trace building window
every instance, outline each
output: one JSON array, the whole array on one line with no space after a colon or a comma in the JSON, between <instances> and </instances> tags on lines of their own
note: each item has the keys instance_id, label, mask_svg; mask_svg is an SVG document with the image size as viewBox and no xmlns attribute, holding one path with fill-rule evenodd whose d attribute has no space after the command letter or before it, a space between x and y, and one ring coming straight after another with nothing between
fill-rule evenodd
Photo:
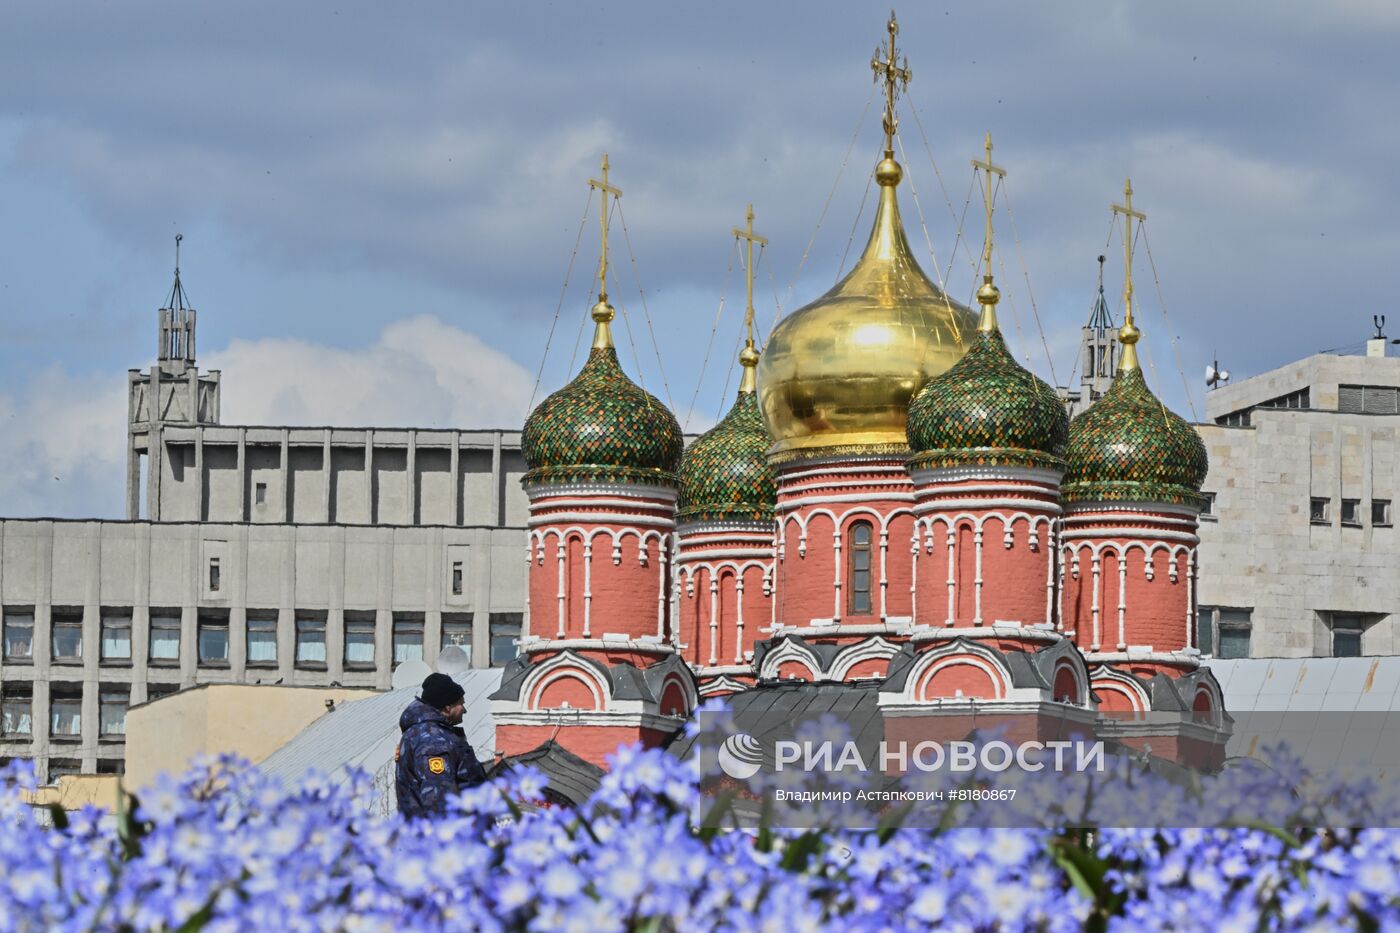
<instances>
[{"instance_id":1,"label":"building window","mask_svg":"<svg viewBox=\"0 0 1400 933\"><path fill-rule=\"evenodd\" d=\"M48 770L48 780L50 784L55 783L60 777L77 775L81 773L81 762L76 759L50 759Z\"/></svg>"},{"instance_id":2,"label":"building window","mask_svg":"<svg viewBox=\"0 0 1400 933\"><path fill-rule=\"evenodd\" d=\"M1354 499L1341 499L1341 524L1349 526L1361 526L1361 517L1360 500Z\"/></svg>"},{"instance_id":3,"label":"building window","mask_svg":"<svg viewBox=\"0 0 1400 933\"><path fill-rule=\"evenodd\" d=\"M1222 426L1242 428L1246 428L1251 426L1251 418L1252 408L1245 408L1216 418L1216 423Z\"/></svg>"},{"instance_id":4,"label":"building window","mask_svg":"<svg viewBox=\"0 0 1400 933\"><path fill-rule=\"evenodd\" d=\"M81 737L82 685L52 684L50 700L50 737L58 739L77 739Z\"/></svg>"},{"instance_id":5,"label":"building window","mask_svg":"<svg viewBox=\"0 0 1400 933\"><path fill-rule=\"evenodd\" d=\"M423 644L424 621L421 615L395 613L392 634L393 662L395 666L409 660L422 660L424 655Z\"/></svg>"},{"instance_id":6,"label":"building window","mask_svg":"<svg viewBox=\"0 0 1400 933\"><path fill-rule=\"evenodd\" d=\"M124 759L99 759L96 764L96 773L100 775L124 775Z\"/></svg>"},{"instance_id":7,"label":"building window","mask_svg":"<svg viewBox=\"0 0 1400 933\"><path fill-rule=\"evenodd\" d=\"M254 492L254 501L256 506L264 506L266 502L267 484L262 482L255 483Z\"/></svg>"},{"instance_id":8,"label":"building window","mask_svg":"<svg viewBox=\"0 0 1400 933\"><path fill-rule=\"evenodd\" d=\"M1200 513L1201 517L1216 517L1215 509L1216 497L1216 492L1202 492L1201 495L1205 499L1205 503Z\"/></svg>"},{"instance_id":9,"label":"building window","mask_svg":"<svg viewBox=\"0 0 1400 933\"><path fill-rule=\"evenodd\" d=\"M129 662L131 658L131 617L128 611L123 611L104 609L101 615L101 661L106 662Z\"/></svg>"},{"instance_id":10,"label":"building window","mask_svg":"<svg viewBox=\"0 0 1400 933\"><path fill-rule=\"evenodd\" d=\"M59 778L83 773L83 763L76 758L49 758L49 784L56 783Z\"/></svg>"},{"instance_id":11,"label":"building window","mask_svg":"<svg viewBox=\"0 0 1400 933\"><path fill-rule=\"evenodd\" d=\"M33 660L34 614L32 610L5 610L3 617L4 660L8 661Z\"/></svg>"},{"instance_id":12,"label":"building window","mask_svg":"<svg viewBox=\"0 0 1400 933\"><path fill-rule=\"evenodd\" d=\"M1392 524L1391 515L1391 504L1390 500L1373 499L1371 502L1371 524L1376 527L1387 527Z\"/></svg>"},{"instance_id":13,"label":"building window","mask_svg":"<svg viewBox=\"0 0 1400 933\"><path fill-rule=\"evenodd\" d=\"M851 615L868 615L872 612L871 595L871 554L872 526L869 522L859 521L849 526L849 575L848 610Z\"/></svg>"},{"instance_id":14,"label":"building window","mask_svg":"<svg viewBox=\"0 0 1400 933\"><path fill-rule=\"evenodd\" d=\"M80 661L82 656L82 644L83 626L81 609L62 609L54 608L51 613L51 639L52 659L58 663L72 663Z\"/></svg>"},{"instance_id":15,"label":"building window","mask_svg":"<svg viewBox=\"0 0 1400 933\"><path fill-rule=\"evenodd\" d=\"M1310 409L1310 387L1304 387L1303 389L1277 397L1261 403L1256 407L1276 409Z\"/></svg>"},{"instance_id":16,"label":"building window","mask_svg":"<svg viewBox=\"0 0 1400 933\"><path fill-rule=\"evenodd\" d=\"M221 585L221 568L220 559L216 557L209 558L208 575L208 589L210 593L216 593L220 591Z\"/></svg>"},{"instance_id":17,"label":"building window","mask_svg":"<svg viewBox=\"0 0 1400 933\"><path fill-rule=\"evenodd\" d=\"M374 614L345 614L345 654L344 659L348 668L373 668L375 661L375 637L376 623Z\"/></svg>"},{"instance_id":18,"label":"building window","mask_svg":"<svg viewBox=\"0 0 1400 933\"><path fill-rule=\"evenodd\" d=\"M249 613L246 622L246 660L249 666L275 666L277 661L277 619L275 615L264 613L253 614Z\"/></svg>"},{"instance_id":19,"label":"building window","mask_svg":"<svg viewBox=\"0 0 1400 933\"><path fill-rule=\"evenodd\" d=\"M322 616L307 614L298 614L296 624L295 664L300 667L323 668L327 662L326 639L326 619Z\"/></svg>"},{"instance_id":20,"label":"building window","mask_svg":"<svg viewBox=\"0 0 1400 933\"><path fill-rule=\"evenodd\" d=\"M178 611L169 610L165 611L152 610L150 616L149 658L152 663L158 665L169 665L178 663L180 655L181 617Z\"/></svg>"},{"instance_id":21,"label":"building window","mask_svg":"<svg viewBox=\"0 0 1400 933\"><path fill-rule=\"evenodd\" d=\"M0 733L6 736L29 736L33 733L32 716L32 686L26 683L5 684L3 693L0 697Z\"/></svg>"},{"instance_id":22,"label":"building window","mask_svg":"<svg viewBox=\"0 0 1400 933\"><path fill-rule=\"evenodd\" d=\"M99 735L106 737L125 737L125 721L130 699L129 688L121 687L103 686L99 695Z\"/></svg>"},{"instance_id":23,"label":"building window","mask_svg":"<svg viewBox=\"0 0 1400 933\"><path fill-rule=\"evenodd\" d=\"M442 618L441 641L442 647L455 646L462 649L469 663L472 656L472 620L470 615L462 614L444 614Z\"/></svg>"},{"instance_id":24,"label":"building window","mask_svg":"<svg viewBox=\"0 0 1400 933\"><path fill-rule=\"evenodd\" d=\"M1310 522L1313 524L1320 524L1325 525L1331 523L1330 512L1330 498L1322 497L1312 497L1310 500Z\"/></svg>"},{"instance_id":25,"label":"building window","mask_svg":"<svg viewBox=\"0 0 1400 933\"><path fill-rule=\"evenodd\" d=\"M1382 414L1400 414L1400 390L1395 387L1375 386L1341 385L1339 389L1338 411L1345 413Z\"/></svg>"},{"instance_id":26,"label":"building window","mask_svg":"<svg viewBox=\"0 0 1400 933\"><path fill-rule=\"evenodd\" d=\"M451 564L451 594L459 596L463 594L464 582L463 561L453 561Z\"/></svg>"},{"instance_id":27,"label":"building window","mask_svg":"<svg viewBox=\"0 0 1400 933\"><path fill-rule=\"evenodd\" d=\"M1341 613L1330 613L1331 653L1333 657L1359 657L1363 656L1362 645L1362 635L1366 626L1366 617L1359 614Z\"/></svg>"},{"instance_id":28,"label":"building window","mask_svg":"<svg viewBox=\"0 0 1400 933\"><path fill-rule=\"evenodd\" d=\"M201 614L198 619L198 658L201 666L213 666L218 667L227 666L229 662L229 628L227 616L208 616Z\"/></svg>"},{"instance_id":29,"label":"building window","mask_svg":"<svg viewBox=\"0 0 1400 933\"><path fill-rule=\"evenodd\" d=\"M1225 659L1240 659L1250 657L1250 638L1252 623L1252 610L1247 608L1199 606L1197 617L1197 646L1202 654Z\"/></svg>"},{"instance_id":30,"label":"building window","mask_svg":"<svg viewBox=\"0 0 1400 933\"><path fill-rule=\"evenodd\" d=\"M147 703L177 693L181 689L179 683L149 683L147 687Z\"/></svg>"},{"instance_id":31,"label":"building window","mask_svg":"<svg viewBox=\"0 0 1400 933\"><path fill-rule=\"evenodd\" d=\"M520 637L523 618L522 613L491 613L489 624L490 650L490 661L492 666L504 666L516 658L518 654L518 647L515 641Z\"/></svg>"}]
</instances>

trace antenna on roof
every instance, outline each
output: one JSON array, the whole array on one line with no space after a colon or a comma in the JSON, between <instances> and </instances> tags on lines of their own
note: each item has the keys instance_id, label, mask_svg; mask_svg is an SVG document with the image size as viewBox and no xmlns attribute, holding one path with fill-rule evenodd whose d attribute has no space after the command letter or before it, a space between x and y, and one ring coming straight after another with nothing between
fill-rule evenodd
<instances>
[{"instance_id":1,"label":"antenna on roof","mask_svg":"<svg viewBox=\"0 0 1400 933\"><path fill-rule=\"evenodd\" d=\"M1217 359L1213 359L1213 362L1206 367L1205 374L1205 379L1208 389L1214 389L1229 381L1231 375L1228 371L1221 369Z\"/></svg>"}]
</instances>

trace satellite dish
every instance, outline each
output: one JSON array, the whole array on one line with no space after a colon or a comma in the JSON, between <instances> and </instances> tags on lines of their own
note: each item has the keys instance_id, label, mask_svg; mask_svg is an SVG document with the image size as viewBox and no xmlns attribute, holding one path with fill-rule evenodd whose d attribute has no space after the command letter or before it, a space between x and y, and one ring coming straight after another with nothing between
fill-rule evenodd
<instances>
[{"instance_id":1,"label":"satellite dish","mask_svg":"<svg viewBox=\"0 0 1400 933\"><path fill-rule=\"evenodd\" d=\"M451 676L471 670L471 662L465 651L457 645L450 645L442 649L437 659L437 671Z\"/></svg>"},{"instance_id":2,"label":"satellite dish","mask_svg":"<svg viewBox=\"0 0 1400 933\"><path fill-rule=\"evenodd\" d=\"M1207 365L1205 372L1205 380L1208 385L1212 385L1215 383L1218 373L1217 368L1213 365Z\"/></svg>"},{"instance_id":3,"label":"satellite dish","mask_svg":"<svg viewBox=\"0 0 1400 933\"><path fill-rule=\"evenodd\" d=\"M1230 373L1224 370L1219 367L1218 361L1214 361L1205 368L1205 382L1209 388L1215 388L1224 383L1229 381L1230 377Z\"/></svg>"},{"instance_id":4,"label":"satellite dish","mask_svg":"<svg viewBox=\"0 0 1400 933\"><path fill-rule=\"evenodd\" d=\"M419 687L429 674L433 673L432 668L422 660L412 659L401 663L394 671L391 678L391 686L396 689L411 687Z\"/></svg>"}]
</instances>

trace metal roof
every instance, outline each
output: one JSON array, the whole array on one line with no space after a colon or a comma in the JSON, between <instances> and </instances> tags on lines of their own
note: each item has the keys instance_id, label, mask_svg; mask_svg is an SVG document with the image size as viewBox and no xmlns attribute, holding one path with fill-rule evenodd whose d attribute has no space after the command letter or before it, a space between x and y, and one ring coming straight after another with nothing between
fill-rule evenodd
<instances>
[{"instance_id":1,"label":"metal roof","mask_svg":"<svg viewBox=\"0 0 1400 933\"><path fill-rule=\"evenodd\" d=\"M345 784L349 768L360 768L375 775L375 801L370 809L386 813L394 810L393 756L399 737L399 715L417 695L419 686L410 686L350 702L327 712L262 762L259 768L290 786L313 772L328 776L334 784ZM491 716L489 697L501 683L501 669L476 669L450 675L465 689L465 713L462 726L478 758L487 764L495 754L495 723Z\"/></svg>"}]
</instances>

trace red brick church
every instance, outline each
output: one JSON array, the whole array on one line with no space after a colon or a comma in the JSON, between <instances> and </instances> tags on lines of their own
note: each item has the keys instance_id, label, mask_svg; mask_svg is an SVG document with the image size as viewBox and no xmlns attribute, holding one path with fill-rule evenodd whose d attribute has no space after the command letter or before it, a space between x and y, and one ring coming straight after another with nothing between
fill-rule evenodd
<instances>
[{"instance_id":1,"label":"red brick church","mask_svg":"<svg viewBox=\"0 0 1400 933\"><path fill-rule=\"evenodd\" d=\"M783 318L760 349L752 333L752 292L738 397L721 423L686 447L675 415L622 372L614 345L605 269L600 273L592 349L578 376L531 412L522 435L530 509L528 615L521 653L493 699L498 751L515 756L551 741L596 765L621 742L665 745L703 699L805 683L874 685L884 717L1005 714L1058 729L1066 722L1174 757L1193 744L1217 747L1223 714L1220 689L1193 644L1198 520L1207 453L1195 429L1155 398L1138 363L1131 280L1131 193L1128 188L1125 310L1112 389L1071 422L1057 392L1015 361L997 324L998 289L992 278L992 161L987 152L987 228L977 312L953 300L924 274L905 235L897 195L904 171L894 157L895 95L908 71L895 66L892 20L889 58L873 63L886 88L885 153L874 169L880 198L868 243L853 269L824 296ZM609 185L603 174L605 266Z\"/></svg>"}]
</instances>

